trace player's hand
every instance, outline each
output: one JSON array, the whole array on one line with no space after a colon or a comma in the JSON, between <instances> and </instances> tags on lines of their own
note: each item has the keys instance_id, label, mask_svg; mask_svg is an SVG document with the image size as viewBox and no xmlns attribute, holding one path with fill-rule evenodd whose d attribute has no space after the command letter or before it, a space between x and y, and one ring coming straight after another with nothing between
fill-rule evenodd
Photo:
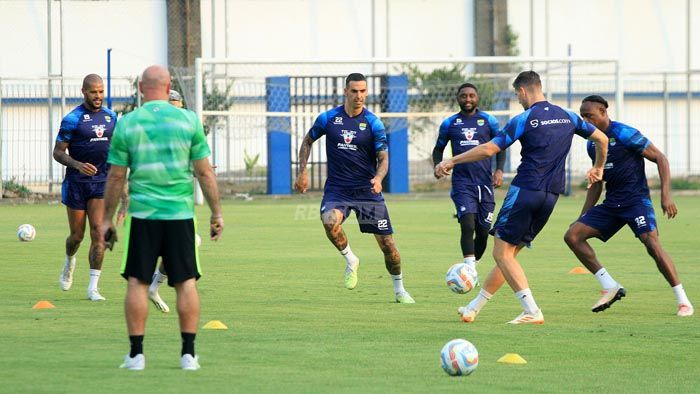
<instances>
[{"instance_id":1,"label":"player's hand","mask_svg":"<svg viewBox=\"0 0 700 394\"><path fill-rule=\"evenodd\" d=\"M80 163L80 165L76 168L83 174L89 176L94 176L98 172L97 168L93 165L89 163Z\"/></svg>"},{"instance_id":2,"label":"player's hand","mask_svg":"<svg viewBox=\"0 0 700 394\"><path fill-rule=\"evenodd\" d=\"M603 169L601 168L594 167L590 169L589 169L586 175L586 178L588 182L587 188L590 188L594 183L602 181L603 177Z\"/></svg>"},{"instance_id":3,"label":"player's hand","mask_svg":"<svg viewBox=\"0 0 700 394\"><path fill-rule=\"evenodd\" d=\"M111 220L105 218L99 228L100 236L104 243L105 249L113 250L114 245L118 240L117 231Z\"/></svg>"},{"instance_id":4,"label":"player's hand","mask_svg":"<svg viewBox=\"0 0 700 394\"><path fill-rule=\"evenodd\" d=\"M224 221L223 216L219 214L220 215L212 215L210 219L210 238L212 241L216 241L220 238L224 228Z\"/></svg>"},{"instance_id":5,"label":"player's hand","mask_svg":"<svg viewBox=\"0 0 700 394\"><path fill-rule=\"evenodd\" d=\"M493 180L493 186L496 188L502 186L503 182L503 171L499 169L497 169L494 173L492 178Z\"/></svg>"},{"instance_id":6,"label":"player's hand","mask_svg":"<svg viewBox=\"0 0 700 394\"><path fill-rule=\"evenodd\" d=\"M450 175L452 168L453 170L454 164L449 160L444 160L438 164L435 168L435 173L437 177L441 177Z\"/></svg>"},{"instance_id":7,"label":"player's hand","mask_svg":"<svg viewBox=\"0 0 700 394\"><path fill-rule=\"evenodd\" d=\"M294 189L303 194L307 191L309 182L307 170L303 170L297 177L293 185Z\"/></svg>"},{"instance_id":8,"label":"player's hand","mask_svg":"<svg viewBox=\"0 0 700 394\"><path fill-rule=\"evenodd\" d=\"M670 197L666 196L666 197L662 196L662 199L661 204L663 213L670 219L675 217L676 216L678 211L676 206L675 204Z\"/></svg>"},{"instance_id":9,"label":"player's hand","mask_svg":"<svg viewBox=\"0 0 700 394\"><path fill-rule=\"evenodd\" d=\"M370 180L372 193L379 194L382 192L382 181L379 179L375 177Z\"/></svg>"}]
</instances>

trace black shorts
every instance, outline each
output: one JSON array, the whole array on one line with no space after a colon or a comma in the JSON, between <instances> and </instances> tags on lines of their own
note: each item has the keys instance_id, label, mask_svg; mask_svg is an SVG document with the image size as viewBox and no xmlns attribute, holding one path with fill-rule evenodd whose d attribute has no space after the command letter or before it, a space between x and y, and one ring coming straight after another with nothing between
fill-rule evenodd
<instances>
[{"instance_id":1,"label":"black shorts","mask_svg":"<svg viewBox=\"0 0 700 394\"><path fill-rule=\"evenodd\" d=\"M143 219L128 217L125 224L125 251L120 274L126 279L134 277L145 283L151 283L156 266L158 257L161 257L168 277L168 285L172 286L192 278L199 279L201 275L198 253L195 243L195 223L193 219L173 220L163 220Z\"/></svg>"}]
</instances>

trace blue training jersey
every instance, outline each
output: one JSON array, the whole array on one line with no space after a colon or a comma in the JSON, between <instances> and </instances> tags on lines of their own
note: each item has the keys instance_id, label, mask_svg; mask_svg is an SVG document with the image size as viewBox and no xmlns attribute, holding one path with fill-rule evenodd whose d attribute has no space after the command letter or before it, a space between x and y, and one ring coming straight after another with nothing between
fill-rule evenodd
<instances>
[{"instance_id":1,"label":"blue training jersey","mask_svg":"<svg viewBox=\"0 0 700 394\"><path fill-rule=\"evenodd\" d=\"M384 126L378 117L365 108L359 115L352 117L345 113L344 106L340 106L320 114L308 134L314 141L326 134L326 148L328 172L325 189L362 189L371 187L370 181L376 174L377 152L388 150L387 140Z\"/></svg>"},{"instance_id":2,"label":"blue training jersey","mask_svg":"<svg viewBox=\"0 0 700 394\"><path fill-rule=\"evenodd\" d=\"M499 130L498 123L495 117L478 109L473 116L466 116L460 112L444 120L440 126L436 146L441 149L445 148L450 141L453 156L460 154L489 141L496 136ZM453 168L452 179L452 186L456 189L461 186L476 185L492 185L492 169L491 158L475 162L458 164Z\"/></svg>"},{"instance_id":3,"label":"blue training jersey","mask_svg":"<svg viewBox=\"0 0 700 394\"><path fill-rule=\"evenodd\" d=\"M641 153L652 143L637 130L627 125L612 120L605 133L609 138L607 159L604 170L603 179L606 183L606 194L603 204L616 207L638 204L641 200L650 198L645 171L644 159ZM587 145L588 155L595 160L595 144L590 140Z\"/></svg>"},{"instance_id":4,"label":"blue training jersey","mask_svg":"<svg viewBox=\"0 0 700 394\"><path fill-rule=\"evenodd\" d=\"M62 120L56 141L68 143L68 152L71 158L80 162L90 163L97 168L97 173L93 176L88 176L71 167L66 168L65 180L81 182L105 182L109 168L107 160L111 137L117 120L116 112L104 107L97 112L90 111L82 104L75 108L68 114Z\"/></svg>"},{"instance_id":5,"label":"blue training jersey","mask_svg":"<svg viewBox=\"0 0 700 394\"><path fill-rule=\"evenodd\" d=\"M521 163L518 167L516 176L511 184L528 190L539 190L559 194L564 191L565 181L565 167L566 157L570 149L574 133L587 138L595 131L595 127L583 120L575 113L545 101L541 101L534 104L527 110L511 119L505 127L492 141L503 150L519 139L522 146L521 155Z\"/></svg>"}]
</instances>

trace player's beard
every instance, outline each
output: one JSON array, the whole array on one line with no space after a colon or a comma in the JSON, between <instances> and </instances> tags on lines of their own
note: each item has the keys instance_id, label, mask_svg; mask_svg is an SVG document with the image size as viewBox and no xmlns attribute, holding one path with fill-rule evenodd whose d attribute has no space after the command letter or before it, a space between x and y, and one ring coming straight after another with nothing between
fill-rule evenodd
<instances>
[{"instance_id":1,"label":"player's beard","mask_svg":"<svg viewBox=\"0 0 700 394\"><path fill-rule=\"evenodd\" d=\"M461 111L468 114L474 112L476 108L476 104L472 105L465 103L466 104L461 104L460 107ZM468 107L469 105L469 109Z\"/></svg>"},{"instance_id":2,"label":"player's beard","mask_svg":"<svg viewBox=\"0 0 700 394\"><path fill-rule=\"evenodd\" d=\"M100 109L102 106L103 100L101 99L99 100L94 100L86 101L86 102L88 105L89 109L94 110Z\"/></svg>"}]
</instances>

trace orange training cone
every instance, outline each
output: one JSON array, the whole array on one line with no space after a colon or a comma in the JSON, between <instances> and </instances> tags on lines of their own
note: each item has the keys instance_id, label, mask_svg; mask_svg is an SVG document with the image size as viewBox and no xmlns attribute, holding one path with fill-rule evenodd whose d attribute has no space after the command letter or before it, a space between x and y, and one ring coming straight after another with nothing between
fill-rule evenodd
<instances>
[{"instance_id":1,"label":"orange training cone","mask_svg":"<svg viewBox=\"0 0 700 394\"><path fill-rule=\"evenodd\" d=\"M55 306L51 303L50 302L45 300L40 300L42 301L38 301L32 308L33 309L48 309L55 308Z\"/></svg>"}]
</instances>

